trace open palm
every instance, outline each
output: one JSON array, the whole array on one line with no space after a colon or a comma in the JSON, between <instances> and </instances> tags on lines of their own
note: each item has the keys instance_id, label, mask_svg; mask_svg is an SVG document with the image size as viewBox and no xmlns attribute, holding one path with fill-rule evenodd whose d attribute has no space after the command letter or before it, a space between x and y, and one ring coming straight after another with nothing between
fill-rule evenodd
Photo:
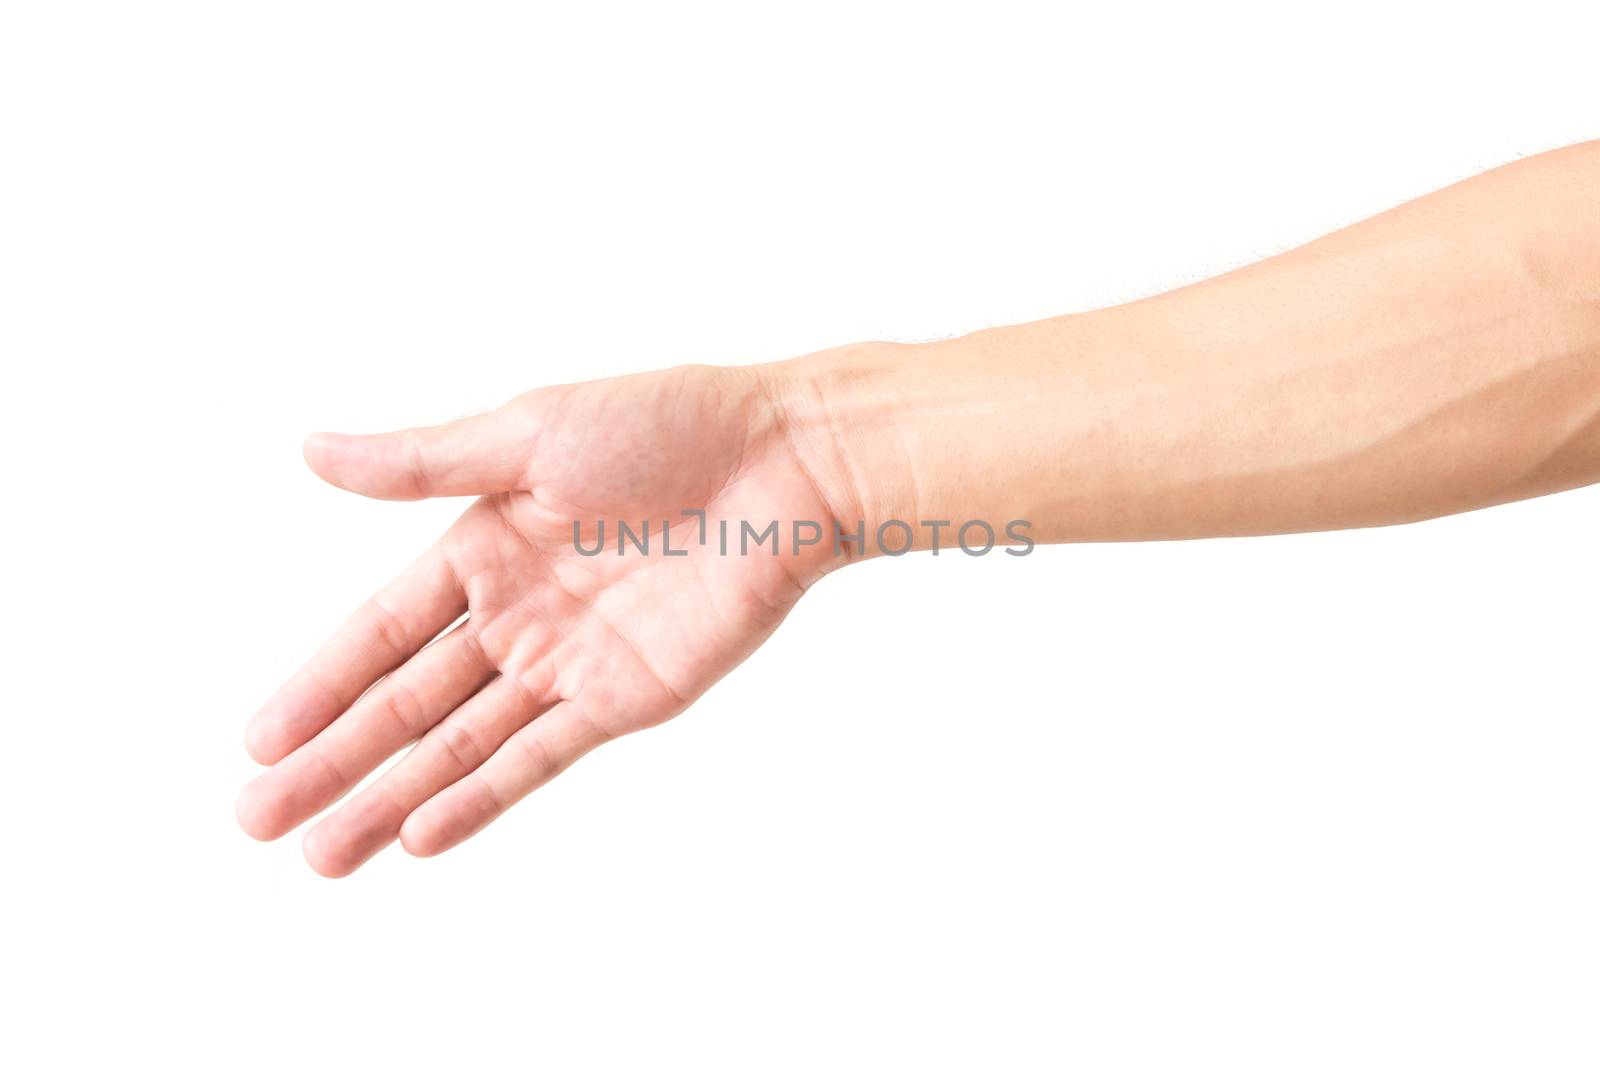
<instances>
[{"instance_id":1,"label":"open palm","mask_svg":"<svg viewBox=\"0 0 1600 1067\"><path fill-rule=\"evenodd\" d=\"M272 766L240 794L239 821L253 837L274 839L331 805L398 750L416 742L403 760L307 833L305 856L320 874L345 875L397 837L413 855L433 855L460 842L600 743L675 716L764 641L811 583L839 562L830 536L797 549L791 531L796 521L832 533L833 517L792 449L760 380L744 371L685 366L670 371L530 392L492 413L437 427L362 437L317 434L306 443L307 462L328 482L362 494L390 499L482 494L435 546L373 598L256 714L246 744L255 759ZM776 519L782 543L741 544L742 521L761 532ZM619 553L618 522L651 534L647 552L630 540ZM670 555L661 536L671 522Z\"/></svg>"}]
</instances>

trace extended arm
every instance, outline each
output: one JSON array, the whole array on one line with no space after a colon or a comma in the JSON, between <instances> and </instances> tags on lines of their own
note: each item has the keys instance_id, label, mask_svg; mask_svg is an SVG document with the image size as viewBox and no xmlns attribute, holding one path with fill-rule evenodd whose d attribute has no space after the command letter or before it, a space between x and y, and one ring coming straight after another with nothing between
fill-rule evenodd
<instances>
[{"instance_id":1,"label":"extended arm","mask_svg":"<svg viewBox=\"0 0 1600 1067\"><path fill-rule=\"evenodd\" d=\"M919 346L864 344L755 368L692 367L530 392L489 414L438 427L369 436L314 435L306 460L333 485L384 499L481 494L437 544L358 611L254 717L246 747L268 769L240 795L239 820L254 837L274 838L322 811L407 744L406 758L307 833L305 854L321 874L344 875L396 838L417 856L457 844L601 743L673 717L764 641L809 586L847 559L879 551L875 535L841 556L829 537L787 540L800 527L875 531L895 522L926 548L946 523L982 522L998 532L1023 519L1033 541L1161 539L1270 533L1410 521L1600 481L1600 144L1587 144L1536 157L1470 180L1276 258L1185 289L1133 304ZM749 546L690 535L683 512L698 512L701 530L779 525L786 539ZM654 530L653 549L627 543L621 524ZM675 548L662 528L677 521Z\"/></svg>"}]
</instances>

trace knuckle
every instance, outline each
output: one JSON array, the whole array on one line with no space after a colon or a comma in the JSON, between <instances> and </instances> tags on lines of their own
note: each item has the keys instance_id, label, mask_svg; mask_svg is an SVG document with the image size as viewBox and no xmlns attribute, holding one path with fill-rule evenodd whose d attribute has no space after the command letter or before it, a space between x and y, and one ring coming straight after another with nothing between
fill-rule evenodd
<instances>
[{"instance_id":1,"label":"knuckle","mask_svg":"<svg viewBox=\"0 0 1600 1067\"><path fill-rule=\"evenodd\" d=\"M541 784L553 777L561 768L554 754L544 740L536 734L524 732L516 735L520 749L528 761L531 772L529 787Z\"/></svg>"},{"instance_id":2,"label":"knuckle","mask_svg":"<svg viewBox=\"0 0 1600 1067\"><path fill-rule=\"evenodd\" d=\"M404 658L408 642L407 631L396 616L377 599L369 601L370 607L371 629L377 641L395 658Z\"/></svg>"},{"instance_id":3,"label":"knuckle","mask_svg":"<svg viewBox=\"0 0 1600 1067\"><path fill-rule=\"evenodd\" d=\"M405 737L414 737L422 733L425 727L424 714L420 700L411 686L391 675L379 699L380 706L396 724Z\"/></svg>"},{"instance_id":4,"label":"knuckle","mask_svg":"<svg viewBox=\"0 0 1600 1067\"><path fill-rule=\"evenodd\" d=\"M450 759L454 761L462 771L470 771L482 763L482 749L467 729L447 719L434 730L439 746Z\"/></svg>"}]
</instances>

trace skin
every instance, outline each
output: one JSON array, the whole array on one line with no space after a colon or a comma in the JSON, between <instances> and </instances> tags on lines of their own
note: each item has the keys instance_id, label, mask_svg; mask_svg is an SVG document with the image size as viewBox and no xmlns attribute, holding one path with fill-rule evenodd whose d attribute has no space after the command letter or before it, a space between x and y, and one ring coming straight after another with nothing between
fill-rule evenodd
<instances>
[{"instance_id":1,"label":"skin","mask_svg":"<svg viewBox=\"0 0 1600 1067\"><path fill-rule=\"evenodd\" d=\"M1029 521L1037 542L1233 536L1408 522L1600 481L1600 141L1544 154L1480 176L1259 264L1145 301L923 345L861 344L756 368L693 367L531 391L489 414L437 427L372 436L313 435L304 448L311 469L336 486L381 499L478 496L439 542L363 607L251 720L246 749L269 768L240 794L238 819L252 837L274 839L329 808L396 751L413 746L396 765L310 829L303 848L317 873L342 877L396 839L411 854L430 857L461 842L600 743L672 718L765 641L808 587L835 568L876 553L874 541L837 555L830 540L798 550L722 554L681 512L703 508L709 524L814 521L828 530L904 520L930 548L933 520ZM616 520L673 524L673 554L616 551ZM585 556L572 543L576 521L589 548L603 519L609 550Z\"/></svg>"}]
</instances>

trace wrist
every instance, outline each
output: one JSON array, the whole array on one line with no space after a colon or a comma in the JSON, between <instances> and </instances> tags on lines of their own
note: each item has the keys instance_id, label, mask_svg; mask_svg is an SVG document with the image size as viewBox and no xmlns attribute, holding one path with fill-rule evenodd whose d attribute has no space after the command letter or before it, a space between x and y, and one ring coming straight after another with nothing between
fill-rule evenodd
<instances>
[{"instance_id":1,"label":"wrist","mask_svg":"<svg viewBox=\"0 0 1600 1067\"><path fill-rule=\"evenodd\" d=\"M974 521L993 528L998 544L1007 544L1005 526L1012 520L1004 492L984 492L979 488L1005 474L1005 438L1010 433L1015 399L1029 391L1026 367L1008 366L1020 352L1029 352L1028 327L1008 327L926 344L868 343L840 347L759 368L784 444L807 473L843 532L863 537L850 559L915 550L953 550L960 527ZM982 529L973 528L972 542L983 543Z\"/></svg>"},{"instance_id":2,"label":"wrist","mask_svg":"<svg viewBox=\"0 0 1600 1067\"><path fill-rule=\"evenodd\" d=\"M807 473L843 534L862 537L861 544L851 544L845 558L851 561L899 551L908 538L902 523L913 531L912 549L928 548L919 525L926 508L922 492L940 472L926 469L929 460L916 446L917 431L928 417L914 386L915 379L935 374L933 362L944 357L937 344L866 342L830 349L761 367L783 443ZM881 546L876 534L887 525L885 543Z\"/></svg>"},{"instance_id":3,"label":"wrist","mask_svg":"<svg viewBox=\"0 0 1600 1067\"><path fill-rule=\"evenodd\" d=\"M918 346L871 342L845 346L754 368L768 402L777 441L805 472L834 522L846 534L875 529L875 525L915 504L908 500L909 460L892 436L892 427L905 413L897 411L892 390L885 387L904 351ZM878 553L869 534L861 547L851 545L842 558L848 562Z\"/></svg>"}]
</instances>

